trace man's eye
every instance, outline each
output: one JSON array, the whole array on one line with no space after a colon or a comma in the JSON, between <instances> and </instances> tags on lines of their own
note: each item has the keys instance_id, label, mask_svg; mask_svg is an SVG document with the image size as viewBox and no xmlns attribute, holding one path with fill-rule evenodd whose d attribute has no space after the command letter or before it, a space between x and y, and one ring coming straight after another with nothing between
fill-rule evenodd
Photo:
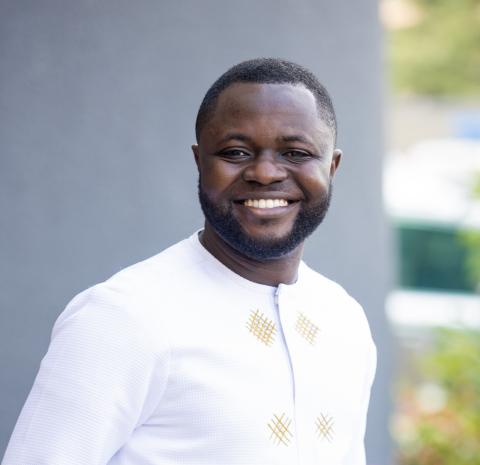
<instances>
[{"instance_id":1,"label":"man's eye","mask_svg":"<svg viewBox=\"0 0 480 465\"><path fill-rule=\"evenodd\" d=\"M299 162L304 161L311 158L312 156L310 153L302 151L296 150L291 150L284 153L283 156L288 159L292 161Z\"/></svg>"},{"instance_id":2,"label":"man's eye","mask_svg":"<svg viewBox=\"0 0 480 465\"><path fill-rule=\"evenodd\" d=\"M249 157L250 155L246 151L238 149L230 149L221 152L220 155L225 158L233 160L241 160Z\"/></svg>"}]
</instances>

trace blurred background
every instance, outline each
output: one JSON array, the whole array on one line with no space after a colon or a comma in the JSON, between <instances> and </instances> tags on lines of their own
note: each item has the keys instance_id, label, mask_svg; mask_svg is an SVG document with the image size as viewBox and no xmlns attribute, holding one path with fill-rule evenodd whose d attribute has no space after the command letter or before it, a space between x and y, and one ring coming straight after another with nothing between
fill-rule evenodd
<instances>
[{"instance_id":1,"label":"blurred background","mask_svg":"<svg viewBox=\"0 0 480 465\"><path fill-rule=\"evenodd\" d=\"M381 20L385 28L385 53L388 88L385 104L387 121L383 181L384 204L394 236L395 285L386 302L386 310L394 337L394 374L392 380L393 402L390 429L394 443L394 463L406 465L480 465L480 264L480 0L382 0L380 7Z\"/></svg>"},{"instance_id":2,"label":"blurred background","mask_svg":"<svg viewBox=\"0 0 480 465\"><path fill-rule=\"evenodd\" d=\"M480 59L480 0L338 0L334 2L305 0L183 1L119 0L0 0L0 458L48 345L52 325L68 301L80 291L186 237L203 224L196 197L197 176L189 147L194 141L194 118L207 87L228 67L252 56L278 56L310 67L331 92L339 118L339 146L345 153L335 182L334 201L326 221L307 243L306 262L340 283L363 304L378 348L378 369L372 395L367 434L367 461L369 465L474 465L480 462L480 300L477 293L480 280Z\"/></svg>"}]
</instances>

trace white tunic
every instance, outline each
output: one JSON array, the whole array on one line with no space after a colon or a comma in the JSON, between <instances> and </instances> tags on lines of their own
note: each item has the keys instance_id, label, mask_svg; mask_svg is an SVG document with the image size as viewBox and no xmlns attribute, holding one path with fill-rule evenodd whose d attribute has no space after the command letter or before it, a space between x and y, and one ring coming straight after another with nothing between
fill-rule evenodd
<instances>
[{"instance_id":1,"label":"white tunic","mask_svg":"<svg viewBox=\"0 0 480 465\"><path fill-rule=\"evenodd\" d=\"M87 290L75 297L58 319L53 329L51 343L15 429L2 465L361 465L365 463L363 440L370 389L375 369L375 349L362 308L338 285L301 264L296 284L275 288L250 282L225 267L204 249L195 235L145 261L125 269L108 280Z\"/></svg>"}]
</instances>

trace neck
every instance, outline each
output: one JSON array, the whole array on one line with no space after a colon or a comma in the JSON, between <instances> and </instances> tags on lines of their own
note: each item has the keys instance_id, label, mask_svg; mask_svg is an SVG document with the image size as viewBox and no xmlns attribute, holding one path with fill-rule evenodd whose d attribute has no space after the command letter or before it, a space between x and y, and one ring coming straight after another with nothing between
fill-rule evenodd
<instances>
[{"instance_id":1,"label":"neck","mask_svg":"<svg viewBox=\"0 0 480 465\"><path fill-rule=\"evenodd\" d=\"M248 280L261 284L273 286L277 286L281 283L290 284L296 282L298 270L303 251L303 243L299 245L296 249L287 255L278 258L260 261L251 258L241 254L221 239L207 222L205 228L202 232L199 239L202 245L216 258L227 267L239 275Z\"/></svg>"}]
</instances>

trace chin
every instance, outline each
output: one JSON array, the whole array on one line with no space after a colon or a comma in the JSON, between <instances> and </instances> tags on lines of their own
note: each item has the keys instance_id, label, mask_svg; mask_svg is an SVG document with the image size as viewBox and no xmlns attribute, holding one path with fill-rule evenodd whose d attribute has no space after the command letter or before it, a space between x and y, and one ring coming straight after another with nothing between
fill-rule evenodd
<instances>
[{"instance_id":1,"label":"chin","mask_svg":"<svg viewBox=\"0 0 480 465\"><path fill-rule=\"evenodd\" d=\"M265 246L269 245L275 246L275 244L282 243L288 241L290 237L293 233L293 225L287 230L283 229L279 231L278 229L272 228L266 228L263 231L258 229L252 230L246 228L239 223L238 225L241 230L242 236L246 238L250 241L265 245Z\"/></svg>"},{"instance_id":2,"label":"chin","mask_svg":"<svg viewBox=\"0 0 480 465\"><path fill-rule=\"evenodd\" d=\"M252 236L242 231L232 235L230 230L226 235L223 230L219 236L239 253L257 261L271 260L281 258L290 254L304 241L296 239L291 233L284 236L273 236L269 235L257 236Z\"/></svg>"}]
</instances>

